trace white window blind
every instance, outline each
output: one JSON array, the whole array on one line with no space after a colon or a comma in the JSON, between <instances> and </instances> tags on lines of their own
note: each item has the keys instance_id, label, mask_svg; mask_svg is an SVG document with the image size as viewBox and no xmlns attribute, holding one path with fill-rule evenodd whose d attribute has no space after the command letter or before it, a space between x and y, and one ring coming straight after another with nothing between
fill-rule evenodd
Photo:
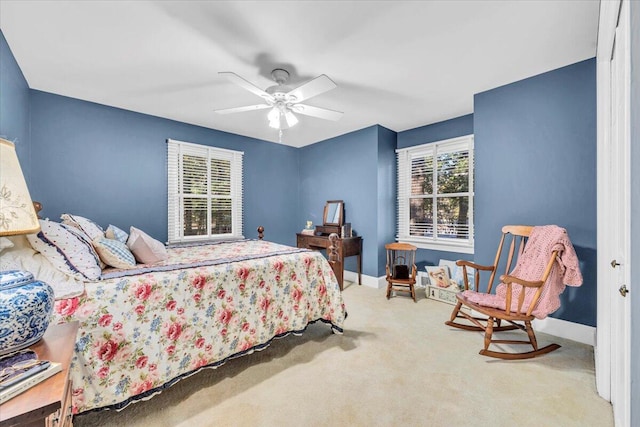
<instances>
[{"instance_id":1,"label":"white window blind","mask_svg":"<svg viewBox=\"0 0 640 427\"><path fill-rule=\"evenodd\" d=\"M168 139L168 239L170 243L198 240L205 240L243 237L242 210L243 189L242 185L243 161L243 152L223 149Z\"/></svg>"},{"instance_id":2,"label":"white window blind","mask_svg":"<svg viewBox=\"0 0 640 427\"><path fill-rule=\"evenodd\" d=\"M473 136L467 136L397 150L398 189L397 236L398 241L410 242L422 248L465 253L473 253Z\"/></svg>"}]
</instances>

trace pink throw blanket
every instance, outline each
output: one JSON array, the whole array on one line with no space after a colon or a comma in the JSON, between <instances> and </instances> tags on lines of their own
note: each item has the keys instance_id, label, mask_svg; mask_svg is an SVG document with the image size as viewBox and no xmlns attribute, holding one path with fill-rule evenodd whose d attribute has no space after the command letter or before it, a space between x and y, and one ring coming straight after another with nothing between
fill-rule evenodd
<instances>
[{"instance_id":1,"label":"pink throw blanket","mask_svg":"<svg viewBox=\"0 0 640 427\"><path fill-rule=\"evenodd\" d=\"M540 298L532 313L537 319L543 319L560 307L560 297L566 286L582 286L583 279L579 267L577 255L565 229L554 225L533 227L532 231L524 251L519 257L516 265L510 275L529 281L535 281L540 280L553 251L558 249L558 255L542 291ZM463 295L470 301L482 305L502 309L506 309L506 299L507 285L502 283L497 286L495 295L472 291L464 291ZM522 312L526 311L534 297L536 288L526 288ZM522 287L513 283L511 311L516 313L518 298Z\"/></svg>"}]
</instances>

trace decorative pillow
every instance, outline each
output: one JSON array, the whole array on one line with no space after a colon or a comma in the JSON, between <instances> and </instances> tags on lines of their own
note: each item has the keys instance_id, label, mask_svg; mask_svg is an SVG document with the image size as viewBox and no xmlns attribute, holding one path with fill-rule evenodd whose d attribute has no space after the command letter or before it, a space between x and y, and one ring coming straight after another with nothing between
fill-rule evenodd
<instances>
[{"instance_id":1,"label":"decorative pillow","mask_svg":"<svg viewBox=\"0 0 640 427\"><path fill-rule=\"evenodd\" d=\"M104 237L98 237L93 241L93 245L103 262L109 265L117 268L128 269L135 267L136 263L134 256L128 248L125 243L121 242L121 241Z\"/></svg>"},{"instance_id":2,"label":"decorative pillow","mask_svg":"<svg viewBox=\"0 0 640 427\"><path fill-rule=\"evenodd\" d=\"M61 224L67 231L74 235L80 240L85 243L94 257L98 264L101 270L105 268L106 264L102 262L98 254L93 246L91 241L87 235L81 230L75 227L64 224Z\"/></svg>"},{"instance_id":3,"label":"decorative pillow","mask_svg":"<svg viewBox=\"0 0 640 427\"><path fill-rule=\"evenodd\" d=\"M126 244L128 237L128 233L115 226L111 224L110 224L106 230L105 233L105 237L109 239L114 239Z\"/></svg>"},{"instance_id":4,"label":"decorative pillow","mask_svg":"<svg viewBox=\"0 0 640 427\"><path fill-rule=\"evenodd\" d=\"M46 220L40 220L41 231L39 233L27 235L29 242L34 249L44 255L55 268L64 273L77 278L95 280L99 278L101 274L101 270L98 257L90 242L87 242L78 231L69 228L62 224Z\"/></svg>"},{"instance_id":5,"label":"decorative pillow","mask_svg":"<svg viewBox=\"0 0 640 427\"><path fill-rule=\"evenodd\" d=\"M132 226L130 229L130 233L127 245L134 255L137 260L142 263L149 264L155 263L167 259L168 255L165 247L163 243L151 237L142 231Z\"/></svg>"},{"instance_id":6,"label":"decorative pillow","mask_svg":"<svg viewBox=\"0 0 640 427\"><path fill-rule=\"evenodd\" d=\"M0 258L0 271L11 270L25 270L33 274L34 278L49 284L53 288L55 300L69 298L82 294L84 290L83 278L79 279L66 274L55 268L43 254L37 252L27 243L26 247L17 245L15 247L5 250Z\"/></svg>"},{"instance_id":7,"label":"decorative pillow","mask_svg":"<svg viewBox=\"0 0 640 427\"><path fill-rule=\"evenodd\" d=\"M61 215L62 224L72 226L82 231L86 234L89 239L89 241L93 241L96 237L100 236L104 236L104 230L98 225L89 219L81 216L68 214Z\"/></svg>"}]
</instances>

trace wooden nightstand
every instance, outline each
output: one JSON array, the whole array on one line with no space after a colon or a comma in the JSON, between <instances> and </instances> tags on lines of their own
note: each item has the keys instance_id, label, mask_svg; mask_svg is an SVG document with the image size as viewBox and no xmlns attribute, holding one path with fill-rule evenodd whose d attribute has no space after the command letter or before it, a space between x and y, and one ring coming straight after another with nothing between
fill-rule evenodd
<instances>
[{"instance_id":1,"label":"wooden nightstand","mask_svg":"<svg viewBox=\"0 0 640 427\"><path fill-rule=\"evenodd\" d=\"M23 426L72 427L71 397L72 387L69 378L69 368L74 351L78 322L49 326L43 338L31 348L38 354L39 358L62 363L62 371L6 402L0 406L0 427Z\"/></svg>"}]
</instances>

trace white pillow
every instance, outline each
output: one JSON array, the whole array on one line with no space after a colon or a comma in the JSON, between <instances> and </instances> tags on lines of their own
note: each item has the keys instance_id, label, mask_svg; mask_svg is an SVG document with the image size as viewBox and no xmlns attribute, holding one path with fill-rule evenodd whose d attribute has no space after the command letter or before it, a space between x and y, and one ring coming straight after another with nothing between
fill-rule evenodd
<instances>
[{"instance_id":1,"label":"white pillow","mask_svg":"<svg viewBox=\"0 0 640 427\"><path fill-rule=\"evenodd\" d=\"M43 254L55 268L64 273L80 279L96 280L101 276L101 269L97 254L90 243L85 240L77 230L73 230L63 224L45 220L40 220L41 231L36 234L26 235L33 249Z\"/></svg>"},{"instance_id":2,"label":"white pillow","mask_svg":"<svg viewBox=\"0 0 640 427\"><path fill-rule=\"evenodd\" d=\"M163 243L151 237L142 231L132 226L130 229L130 233L127 245L139 262L146 264L152 264L167 259L168 255L165 247Z\"/></svg>"},{"instance_id":3,"label":"white pillow","mask_svg":"<svg viewBox=\"0 0 640 427\"><path fill-rule=\"evenodd\" d=\"M126 244L128 237L128 233L114 225L110 224L107 228L105 232L105 237L109 239L114 239Z\"/></svg>"},{"instance_id":4,"label":"white pillow","mask_svg":"<svg viewBox=\"0 0 640 427\"><path fill-rule=\"evenodd\" d=\"M106 264L117 268L128 269L135 267L136 263L134 256L128 248L125 243L114 239L109 239L105 237L97 237L93 242L94 247L98 253L102 261Z\"/></svg>"},{"instance_id":5,"label":"white pillow","mask_svg":"<svg viewBox=\"0 0 640 427\"><path fill-rule=\"evenodd\" d=\"M101 227L91 220L81 216L68 214L61 215L62 224L72 226L84 232L90 241L93 241L96 237L100 236L104 236L104 231Z\"/></svg>"},{"instance_id":6,"label":"white pillow","mask_svg":"<svg viewBox=\"0 0 640 427\"><path fill-rule=\"evenodd\" d=\"M45 256L37 252L30 246L24 246L16 245L16 247L4 250L0 259L0 271L11 270L25 270L33 274L35 279L47 283L52 287L54 294L56 300L74 297L82 294L84 290L84 282L60 271L53 266Z\"/></svg>"},{"instance_id":7,"label":"white pillow","mask_svg":"<svg viewBox=\"0 0 640 427\"><path fill-rule=\"evenodd\" d=\"M5 237L0 237L0 252L1 252L6 249L8 249L14 247L14 243L9 239ZM5 270L0 270L0 271L4 271Z\"/></svg>"}]
</instances>

